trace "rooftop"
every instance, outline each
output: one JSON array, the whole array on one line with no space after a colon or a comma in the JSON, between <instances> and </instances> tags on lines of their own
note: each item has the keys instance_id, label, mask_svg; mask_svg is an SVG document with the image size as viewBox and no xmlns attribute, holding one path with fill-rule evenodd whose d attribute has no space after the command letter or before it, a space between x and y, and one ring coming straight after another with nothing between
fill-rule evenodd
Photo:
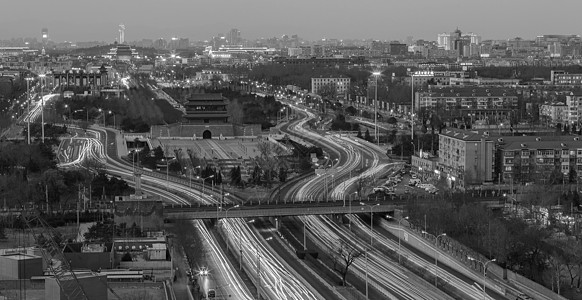
<instances>
[{"instance_id":1,"label":"rooftop","mask_svg":"<svg viewBox=\"0 0 582 300\"><path fill-rule=\"evenodd\" d=\"M219 101L217 100L223 101L227 99L221 95L223 94L219 93L209 93L207 94L191 94L189 98L188 97L188 101Z\"/></svg>"},{"instance_id":2,"label":"rooftop","mask_svg":"<svg viewBox=\"0 0 582 300\"><path fill-rule=\"evenodd\" d=\"M447 86L446 87L442 86L430 86L431 88L427 91L421 92L421 95L427 96L438 97L475 97L479 96L502 97L516 97L517 95L515 91L516 90L500 88L484 87L462 87L462 88Z\"/></svg>"}]
</instances>

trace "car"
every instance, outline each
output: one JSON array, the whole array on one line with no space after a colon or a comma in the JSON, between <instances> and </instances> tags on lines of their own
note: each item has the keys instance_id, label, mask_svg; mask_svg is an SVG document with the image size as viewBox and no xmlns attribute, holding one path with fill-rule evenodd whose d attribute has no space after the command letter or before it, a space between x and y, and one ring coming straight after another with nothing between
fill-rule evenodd
<instances>
[{"instance_id":1,"label":"car","mask_svg":"<svg viewBox=\"0 0 582 300\"><path fill-rule=\"evenodd\" d=\"M375 187L373 190L374 193L381 193L386 192L388 188L384 186L377 186L379 187Z\"/></svg>"},{"instance_id":2,"label":"car","mask_svg":"<svg viewBox=\"0 0 582 300\"><path fill-rule=\"evenodd\" d=\"M421 183L420 179L414 178L413 178L409 180L408 185L413 186L414 186Z\"/></svg>"}]
</instances>

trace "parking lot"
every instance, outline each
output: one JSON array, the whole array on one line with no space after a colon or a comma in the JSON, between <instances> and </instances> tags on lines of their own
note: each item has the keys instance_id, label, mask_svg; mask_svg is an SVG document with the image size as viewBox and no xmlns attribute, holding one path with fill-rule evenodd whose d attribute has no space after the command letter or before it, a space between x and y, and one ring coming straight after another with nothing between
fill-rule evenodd
<instances>
[{"instance_id":1,"label":"parking lot","mask_svg":"<svg viewBox=\"0 0 582 300\"><path fill-rule=\"evenodd\" d=\"M420 175L408 168L403 167L391 171L374 183L372 193L369 197L389 195L399 196L408 194L419 195L438 194L439 190L433 183L434 180L423 180Z\"/></svg>"}]
</instances>

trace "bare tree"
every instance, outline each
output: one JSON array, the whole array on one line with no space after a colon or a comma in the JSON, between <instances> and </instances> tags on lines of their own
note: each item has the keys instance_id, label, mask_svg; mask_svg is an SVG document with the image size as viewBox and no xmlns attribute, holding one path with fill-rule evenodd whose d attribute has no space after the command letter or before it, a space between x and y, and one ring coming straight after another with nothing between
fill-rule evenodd
<instances>
[{"instance_id":1,"label":"bare tree","mask_svg":"<svg viewBox=\"0 0 582 300\"><path fill-rule=\"evenodd\" d=\"M281 156L282 152L281 148L276 146L272 143L267 141L260 141L257 146L260 154L256 159L257 165L264 171L266 179L267 184L270 184L274 175L280 166L288 167L285 160L278 157Z\"/></svg>"},{"instance_id":2,"label":"bare tree","mask_svg":"<svg viewBox=\"0 0 582 300\"><path fill-rule=\"evenodd\" d=\"M335 249L331 249L330 256L333 265L333 269L341 275L342 279L342 285L345 286L346 284L346 278L350 267L354 262L357 259L363 254L362 252L344 240L340 240L338 244Z\"/></svg>"},{"instance_id":3,"label":"bare tree","mask_svg":"<svg viewBox=\"0 0 582 300\"><path fill-rule=\"evenodd\" d=\"M243 108L238 99L233 99L235 100L230 101L227 106L228 111L231 117L231 122L234 124L243 124L244 115Z\"/></svg>"}]
</instances>

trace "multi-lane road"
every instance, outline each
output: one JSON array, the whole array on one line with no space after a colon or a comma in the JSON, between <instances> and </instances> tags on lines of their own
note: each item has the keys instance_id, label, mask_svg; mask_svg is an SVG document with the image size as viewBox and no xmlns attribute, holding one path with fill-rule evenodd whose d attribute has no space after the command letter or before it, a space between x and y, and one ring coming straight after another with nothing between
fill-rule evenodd
<instances>
[{"instance_id":1,"label":"multi-lane road","mask_svg":"<svg viewBox=\"0 0 582 300\"><path fill-rule=\"evenodd\" d=\"M478 286L479 274L469 271L462 273L445 264L434 265L433 259L407 245L399 246L396 237L390 234L387 229L395 224L379 218L374 222L375 230L371 232L369 219L361 218L371 210L370 203L358 200L345 203L353 206L354 214L348 216L349 226L341 225L327 217L310 216L297 218L306 226L311 241L321 249L335 249L341 241L349 241L353 247L366 254L366 259L359 259L354 262L351 272L360 279L368 278L369 294L388 299L451 299L451 297L428 282L404 268L381 250L386 248L395 251L416 265L439 277L443 281L457 289L464 299L482 299L482 291ZM201 235L205 237L214 262L213 274L222 294L234 295L238 299L253 299L252 294L237 272L237 267L245 271L251 279L262 297L269 299L326 299L330 297L341 299L326 282L320 282L313 270L309 271L286 252L292 252L270 228L258 228L250 224L248 219L222 219L218 224L221 233L240 266L233 266L224 250L213 239L204 223L197 220L195 225ZM316 116L303 108L295 107L306 118L295 121L284 127L286 133L296 135L324 149L329 159L324 165L326 169L282 191L287 198L292 197L297 201L309 199L361 199L365 191L360 187L368 180L400 166L389 161L379 147L344 136L316 134L303 128L308 119ZM83 161L91 160L104 163L108 173L132 181L134 168L116 157L115 132L91 127L86 135L76 134L62 141L58 157L62 167L83 166ZM201 192L199 184L190 189L188 181L176 178L168 178L159 173L142 171L142 187L147 193L161 197L167 202L180 205L203 204L218 204L221 196L212 192ZM506 299L502 294L488 290L487 299ZM231 195L225 202L239 203L241 199ZM369 245L369 236L373 236L374 243ZM312 277L317 279L305 280Z\"/></svg>"}]
</instances>

